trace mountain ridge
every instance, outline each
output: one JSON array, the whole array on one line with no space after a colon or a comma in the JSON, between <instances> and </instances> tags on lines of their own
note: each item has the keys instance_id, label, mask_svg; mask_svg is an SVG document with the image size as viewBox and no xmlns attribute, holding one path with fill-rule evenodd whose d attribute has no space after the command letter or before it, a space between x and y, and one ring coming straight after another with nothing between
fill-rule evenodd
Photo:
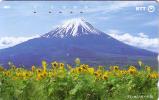
<instances>
[{"instance_id":1,"label":"mountain ridge","mask_svg":"<svg viewBox=\"0 0 159 100\"><path fill-rule=\"evenodd\" d=\"M146 64L156 66L157 64L157 53L151 52L146 50L131 46L121 42L106 34L96 29L90 24L82 19L74 19L66 22L66 23L47 33L38 38L35 38L17 45L13 47L1 50L0 51L0 63L7 65L7 61L11 61L17 65L22 64L28 67L35 64L39 65L41 64L41 60L53 61L55 60L64 62L68 63L72 63L73 62L75 58L79 57L84 63L86 63L94 65L110 65L112 64L117 65L136 64L137 60L142 59Z\"/></svg>"}]
</instances>

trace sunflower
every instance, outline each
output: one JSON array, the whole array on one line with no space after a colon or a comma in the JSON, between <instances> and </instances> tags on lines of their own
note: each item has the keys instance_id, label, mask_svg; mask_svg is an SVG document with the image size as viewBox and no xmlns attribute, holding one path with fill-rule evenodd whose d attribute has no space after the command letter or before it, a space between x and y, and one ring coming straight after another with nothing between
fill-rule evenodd
<instances>
[{"instance_id":1,"label":"sunflower","mask_svg":"<svg viewBox=\"0 0 159 100\"><path fill-rule=\"evenodd\" d=\"M43 71L41 69L37 69L37 73L41 73Z\"/></svg>"},{"instance_id":2,"label":"sunflower","mask_svg":"<svg viewBox=\"0 0 159 100\"><path fill-rule=\"evenodd\" d=\"M136 74L137 70L135 69L130 68L128 71L130 74Z\"/></svg>"},{"instance_id":3,"label":"sunflower","mask_svg":"<svg viewBox=\"0 0 159 100\"><path fill-rule=\"evenodd\" d=\"M107 76L106 74L102 76L103 81L104 80L107 80L108 78L108 74Z\"/></svg>"},{"instance_id":4,"label":"sunflower","mask_svg":"<svg viewBox=\"0 0 159 100\"><path fill-rule=\"evenodd\" d=\"M129 66L129 69L136 69L136 67L134 66Z\"/></svg>"},{"instance_id":5,"label":"sunflower","mask_svg":"<svg viewBox=\"0 0 159 100\"><path fill-rule=\"evenodd\" d=\"M7 71L5 72L4 73L5 76L10 76L11 74L11 72L9 71Z\"/></svg>"},{"instance_id":6,"label":"sunflower","mask_svg":"<svg viewBox=\"0 0 159 100\"><path fill-rule=\"evenodd\" d=\"M96 71L95 73L94 71L94 75L97 77L101 76L100 75L100 73Z\"/></svg>"},{"instance_id":7,"label":"sunflower","mask_svg":"<svg viewBox=\"0 0 159 100\"><path fill-rule=\"evenodd\" d=\"M82 72L82 68L80 66L78 69L78 72Z\"/></svg>"},{"instance_id":8,"label":"sunflower","mask_svg":"<svg viewBox=\"0 0 159 100\"><path fill-rule=\"evenodd\" d=\"M64 63L59 63L59 67L63 69L64 67Z\"/></svg>"},{"instance_id":9,"label":"sunflower","mask_svg":"<svg viewBox=\"0 0 159 100\"><path fill-rule=\"evenodd\" d=\"M82 69L87 70L88 70L88 65L84 65L83 64Z\"/></svg>"},{"instance_id":10,"label":"sunflower","mask_svg":"<svg viewBox=\"0 0 159 100\"><path fill-rule=\"evenodd\" d=\"M29 73L26 72L25 75L26 77L30 76Z\"/></svg>"},{"instance_id":11,"label":"sunflower","mask_svg":"<svg viewBox=\"0 0 159 100\"><path fill-rule=\"evenodd\" d=\"M42 73L45 78L47 76L47 72L44 72Z\"/></svg>"},{"instance_id":12,"label":"sunflower","mask_svg":"<svg viewBox=\"0 0 159 100\"><path fill-rule=\"evenodd\" d=\"M127 74L127 71L126 70L122 70L119 72L123 75Z\"/></svg>"},{"instance_id":13,"label":"sunflower","mask_svg":"<svg viewBox=\"0 0 159 100\"><path fill-rule=\"evenodd\" d=\"M93 73L95 74L93 75L98 76L98 73L96 72Z\"/></svg>"},{"instance_id":14,"label":"sunflower","mask_svg":"<svg viewBox=\"0 0 159 100\"><path fill-rule=\"evenodd\" d=\"M119 70L119 66L113 66L113 70L115 71Z\"/></svg>"},{"instance_id":15,"label":"sunflower","mask_svg":"<svg viewBox=\"0 0 159 100\"><path fill-rule=\"evenodd\" d=\"M152 78L153 79L158 78L159 75L156 73L152 73L148 75L148 78Z\"/></svg>"},{"instance_id":16,"label":"sunflower","mask_svg":"<svg viewBox=\"0 0 159 100\"><path fill-rule=\"evenodd\" d=\"M91 74L95 73L94 72L94 68L88 68L88 72Z\"/></svg>"},{"instance_id":17,"label":"sunflower","mask_svg":"<svg viewBox=\"0 0 159 100\"><path fill-rule=\"evenodd\" d=\"M15 65L14 65L12 65L12 69L14 69L15 71L16 67Z\"/></svg>"},{"instance_id":18,"label":"sunflower","mask_svg":"<svg viewBox=\"0 0 159 100\"><path fill-rule=\"evenodd\" d=\"M20 77L20 73L18 72L16 72L16 76L19 77Z\"/></svg>"},{"instance_id":19,"label":"sunflower","mask_svg":"<svg viewBox=\"0 0 159 100\"><path fill-rule=\"evenodd\" d=\"M53 68L57 68L58 67L58 63L55 61L51 63L52 67Z\"/></svg>"},{"instance_id":20,"label":"sunflower","mask_svg":"<svg viewBox=\"0 0 159 100\"><path fill-rule=\"evenodd\" d=\"M145 66L145 70L148 72L152 72L150 71L152 70L150 66Z\"/></svg>"},{"instance_id":21,"label":"sunflower","mask_svg":"<svg viewBox=\"0 0 159 100\"><path fill-rule=\"evenodd\" d=\"M39 80L43 78L43 75L42 74L38 74L36 80Z\"/></svg>"}]
</instances>

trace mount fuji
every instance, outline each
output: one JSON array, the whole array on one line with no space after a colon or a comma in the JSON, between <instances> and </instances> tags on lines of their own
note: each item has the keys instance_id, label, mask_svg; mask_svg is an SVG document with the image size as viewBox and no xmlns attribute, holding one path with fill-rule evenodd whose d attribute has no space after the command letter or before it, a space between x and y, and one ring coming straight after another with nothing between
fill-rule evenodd
<instances>
[{"instance_id":1,"label":"mount fuji","mask_svg":"<svg viewBox=\"0 0 159 100\"><path fill-rule=\"evenodd\" d=\"M2 64L7 67L7 63L10 61L14 63L16 65L25 65L23 66L30 68L32 64L33 65L39 65L41 64L41 60L45 60L49 62L54 61L61 61L66 63L73 64L74 59L78 57L81 59L82 63L86 63L92 65L122 65L133 64L135 65L139 59L146 63L146 64L157 67L157 53L156 53L135 47L128 45L117 40L103 32L93 27L91 24L80 18L76 18L78 19L73 19L66 21L63 25L59 26L55 29L37 38L32 39L12 47L0 50L0 64Z\"/></svg>"}]
</instances>

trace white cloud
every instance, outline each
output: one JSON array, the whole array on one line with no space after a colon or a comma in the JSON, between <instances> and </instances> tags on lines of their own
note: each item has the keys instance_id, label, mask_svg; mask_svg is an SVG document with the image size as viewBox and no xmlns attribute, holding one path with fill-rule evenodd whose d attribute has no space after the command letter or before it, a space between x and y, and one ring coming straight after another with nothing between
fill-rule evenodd
<instances>
[{"instance_id":1,"label":"white cloud","mask_svg":"<svg viewBox=\"0 0 159 100\"><path fill-rule=\"evenodd\" d=\"M148 38L148 34L147 36L145 33L138 33L139 37Z\"/></svg>"},{"instance_id":2,"label":"white cloud","mask_svg":"<svg viewBox=\"0 0 159 100\"><path fill-rule=\"evenodd\" d=\"M7 9L12 8L8 5L3 6L4 9Z\"/></svg>"},{"instance_id":3,"label":"white cloud","mask_svg":"<svg viewBox=\"0 0 159 100\"><path fill-rule=\"evenodd\" d=\"M158 52L159 48L159 42L158 38L150 38L146 35L143 33L139 33L139 35L137 36L135 36L129 33L119 34L115 33L111 32L113 33L108 33L109 35L118 40L130 45L145 49L152 51Z\"/></svg>"},{"instance_id":4,"label":"white cloud","mask_svg":"<svg viewBox=\"0 0 159 100\"><path fill-rule=\"evenodd\" d=\"M40 36L36 35L36 36L28 37L1 37L0 40L0 49L11 47L23 42L28 41L26 40L32 39Z\"/></svg>"},{"instance_id":5,"label":"white cloud","mask_svg":"<svg viewBox=\"0 0 159 100\"><path fill-rule=\"evenodd\" d=\"M114 29L110 29L109 31L108 29L108 33L113 34L117 34L122 33L118 30Z\"/></svg>"}]
</instances>

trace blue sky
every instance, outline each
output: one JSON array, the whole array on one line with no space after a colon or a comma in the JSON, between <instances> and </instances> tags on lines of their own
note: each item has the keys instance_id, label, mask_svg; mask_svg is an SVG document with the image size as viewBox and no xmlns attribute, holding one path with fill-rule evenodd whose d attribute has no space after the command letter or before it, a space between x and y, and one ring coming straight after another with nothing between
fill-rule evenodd
<instances>
[{"instance_id":1,"label":"blue sky","mask_svg":"<svg viewBox=\"0 0 159 100\"><path fill-rule=\"evenodd\" d=\"M72 1L74 2L67 1L63 2L59 1L21 1L22 2L14 1L15 2L7 1L1 1L0 4L0 49L12 46L27 40L35 37L38 35L44 34L54 29L58 25L59 25L64 21L73 18L82 17L91 24L98 29L110 35L115 38L128 44L153 51L157 51L158 47L158 26L159 18L158 20L159 14L159 6L156 2L144 1L117 1L111 2L105 1ZM155 11L149 13L148 9L151 5L155 7ZM145 7L145 11L136 11L136 7ZM52 14L47 12L52 11ZM70 14L70 12L71 11L74 13ZM63 13L59 13L60 10ZM80 11L85 13L79 13ZM35 11L38 13L33 13Z\"/></svg>"}]
</instances>

